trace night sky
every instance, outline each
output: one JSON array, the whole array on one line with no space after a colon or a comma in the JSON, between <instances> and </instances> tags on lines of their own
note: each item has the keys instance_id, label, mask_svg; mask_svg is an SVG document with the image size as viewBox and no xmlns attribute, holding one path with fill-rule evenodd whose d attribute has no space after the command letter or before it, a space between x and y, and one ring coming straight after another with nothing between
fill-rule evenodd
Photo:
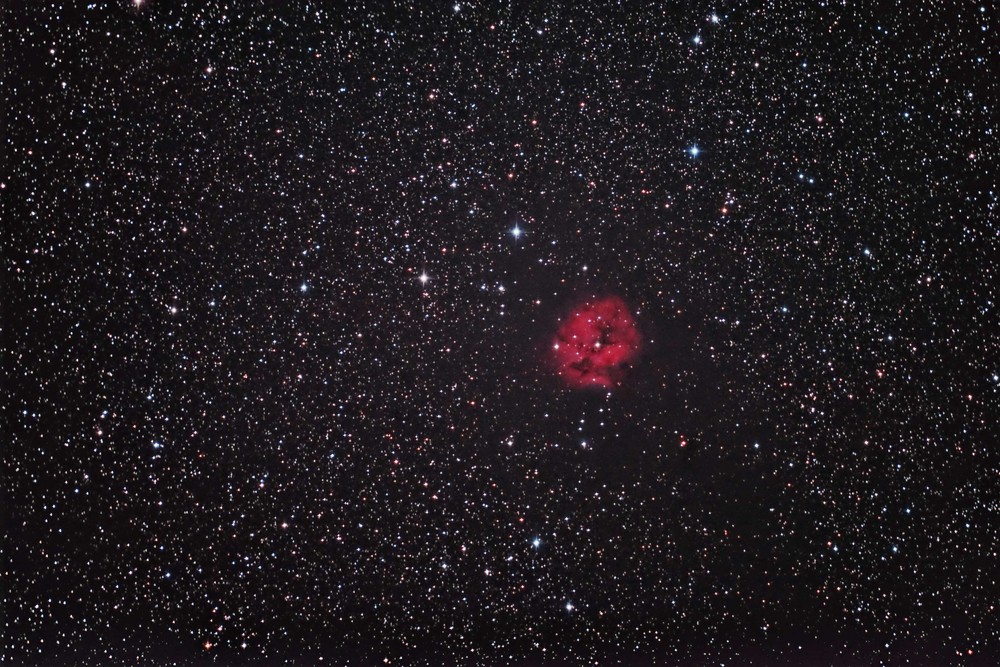
<instances>
[{"instance_id":1,"label":"night sky","mask_svg":"<svg viewBox=\"0 0 1000 667\"><path fill-rule=\"evenodd\" d=\"M14 665L872 665L996 665L1000 660L1000 269L997 9L990 2L791 0L764 2L255 2L18 0L5 3L1 211L3 223L3 662Z\"/></svg>"}]
</instances>

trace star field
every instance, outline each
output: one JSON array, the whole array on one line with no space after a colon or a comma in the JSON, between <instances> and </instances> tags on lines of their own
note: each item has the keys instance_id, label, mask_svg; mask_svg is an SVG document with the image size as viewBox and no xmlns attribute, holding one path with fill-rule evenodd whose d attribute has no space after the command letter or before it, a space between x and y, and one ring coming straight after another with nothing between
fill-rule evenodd
<instances>
[{"instance_id":1,"label":"star field","mask_svg":"<svg viewBox=\"0 0 1000 667\"><path fill-rule=\"evenodd\" d=\"M357 3L112 0L86 3L24 2L7 7L0 213L3 219L4 506L2 662L14 665L996 665L1000 659L1000 348L997 192L997 17L992 3L926 0L873 6L840 0L692 3L427 2ZM597 381L567 383L555 369L553 345L583 304L610 299L634 342Z\"/></svg>"}]
</instances>

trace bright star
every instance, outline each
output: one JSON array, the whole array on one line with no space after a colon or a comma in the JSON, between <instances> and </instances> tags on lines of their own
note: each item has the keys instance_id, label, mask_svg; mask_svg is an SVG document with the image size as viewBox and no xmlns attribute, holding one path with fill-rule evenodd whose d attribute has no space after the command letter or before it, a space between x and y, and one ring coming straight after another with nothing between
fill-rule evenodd
<instances>
[{"instance_id":1,"label":"bright star","mask_svg":"<svg viewBox=\"0 0 1000 667\"><path fill-rule=\"evenodd\" d=\"M690 148L688 152L689 152L692 157L696 157L700 154L700 149L695 145Z\"/></svg>"},{"instance_id":2,"label":"bright star","mask_svg":"<svg viewBox=\"0 0 1000 667\"><path fill-rule=\"evenodd\" d=\"M518 225L514 225L516 226L511 230L511 233L514 237L516 239L520 238L523 232Z\"/></svg>"},{"instance_id":3,"label":"bright star","mask_svg":"<svg viewBox=\"0 0 1000 667\"><path fill-rule=\"evenodd\" d=\"M425 285L429 280L429 276L425 273L427 272L422 272L420 276L418 278L421 283Z\"/></svg>"}]
</instances>

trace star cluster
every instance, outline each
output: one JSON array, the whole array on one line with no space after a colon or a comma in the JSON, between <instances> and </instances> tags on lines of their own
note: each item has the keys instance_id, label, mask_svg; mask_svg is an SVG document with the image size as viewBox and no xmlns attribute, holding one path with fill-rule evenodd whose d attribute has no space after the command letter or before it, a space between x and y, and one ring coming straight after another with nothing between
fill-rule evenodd
<instances>
[{"instance_id":1,"label":"star cluster","mask_svg":"<svg viewBox=\"0 0 1000 667\"><path fill-rule=\"evenodd\" d=\"M1000 506L997 180L996 10L989 2L903 2L881 7L831 0L708 3L376 2L97 0L89 3L13 2L7 14L0 210L4 223L3 662L16 665L142 664L533 665L995 665L1000 657ZM566 313L596 294L620 294L642 330L642 352L622 380L577 392L552 371L551 348Z\"/></svg>"}]
</instances>

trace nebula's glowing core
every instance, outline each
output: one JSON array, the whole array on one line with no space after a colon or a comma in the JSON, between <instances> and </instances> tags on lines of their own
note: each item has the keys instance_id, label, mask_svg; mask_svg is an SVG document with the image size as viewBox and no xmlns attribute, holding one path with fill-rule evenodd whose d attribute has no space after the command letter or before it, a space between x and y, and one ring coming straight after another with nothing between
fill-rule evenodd
<instances>
[{"instance_id":1,"label":"nebula's glowing core","mask_svg":"<svg viewBox=\"0 0 1000 667\"><path fill-rule=\"evenodd\" d=\"M553 358L559 375L568 386L575 388L616 386L621 382L625 368L638 354L641 342L641 338L634 319L624 301L615 295L583 303L572 310L570 315L560 326L553 346Z\"/></svg>"}]
</instances>

